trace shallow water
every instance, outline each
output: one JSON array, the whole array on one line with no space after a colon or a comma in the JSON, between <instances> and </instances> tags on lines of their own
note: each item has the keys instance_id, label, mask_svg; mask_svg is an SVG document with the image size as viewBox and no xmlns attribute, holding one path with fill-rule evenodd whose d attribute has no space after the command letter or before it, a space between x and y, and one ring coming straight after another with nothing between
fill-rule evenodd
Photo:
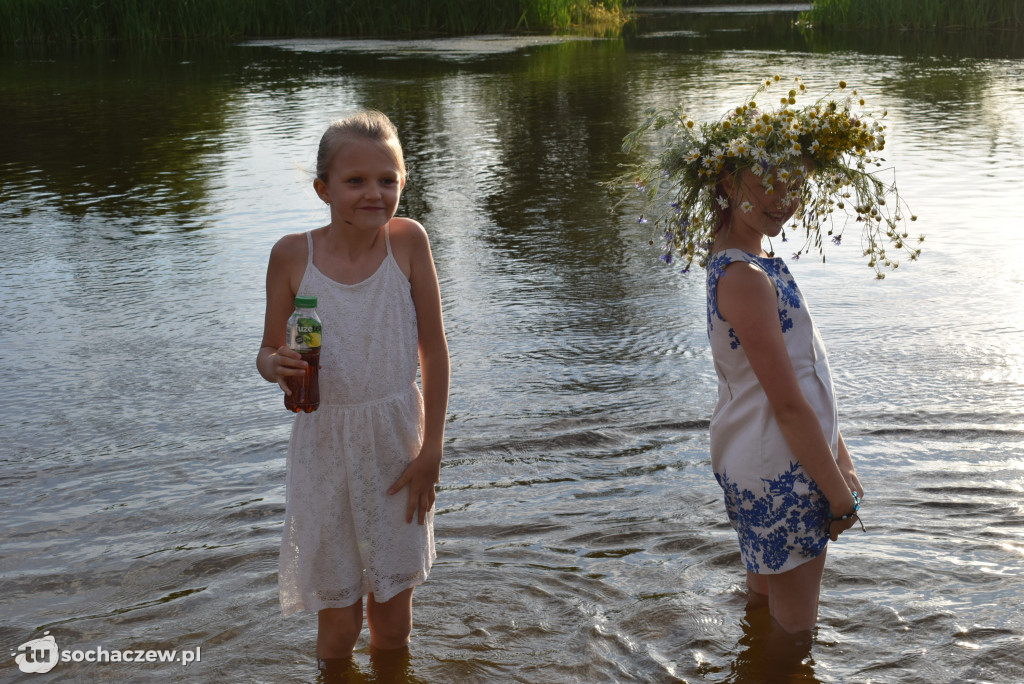
<instances>
[{"instance_id":1,"label":"shallow water","mask_svg":"<svg viewBox=\"0 0 1024 684\"><path fill-rule=\"evenodd\" d=\"M652 14L622 41L485 38L420 42L308 41L154 51L5 52L0 60L0 291L8 324L0 334L0 360L8 388L0 397L0 501L5 512L0 633L8 652L48 631L63 649L202 649L198 663L60 663L47 675L22 675L10 657L0 672L9 681L314 681L315 617L282 618L277 604L276 565L284 507L284 455L290 420L276 388L260 380L253 365L262 330L263 280L269 248L282 233L319 226L327 219L309 184L316 141L327 121L368 105L386 110L398 123L412 176L400 210L428 226L441 282L453 369L447 445L437 510L438 560L429 581L417 590L409 679L433 682L731 681L750 657L738 548L710 470L706 427L717 396L705 331L703 280L663 266L628 206L608 215L609 199L594 183L616 175L620 141L649 105L685 101L697 117L718 115L771 73L800 75L818 94L842 77L889 113L888 158L927 238L923 258L876 282L858 252L854 233L821 264L807 258L791 263L829 348L844 431L867 491L863 518L869 532L846 535L830 548L818 630L805 675L820 682L1015 682L1024 678L1024 504L1024 123L1024 57L1012 39L804 38L788 28L788 13ZM356 657L358 671L373 679L365 634Z\"/></svg>"}]
</instances>

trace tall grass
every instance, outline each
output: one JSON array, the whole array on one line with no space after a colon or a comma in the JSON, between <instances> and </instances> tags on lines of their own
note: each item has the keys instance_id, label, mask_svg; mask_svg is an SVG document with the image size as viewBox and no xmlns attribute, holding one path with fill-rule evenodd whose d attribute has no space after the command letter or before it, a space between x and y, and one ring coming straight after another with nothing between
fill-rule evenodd
<instances>
[{"instance_id":1,"label":"tall grass","mask_svg":"<svg viewBox=\"0 0 1024 684\"><path fill-rule=\"evenodd\" d=\"M0 0L0 42L74 42L114 40L129 43L143 43L161 40L220 40L244 37L377 36L443 34L465 34L514 31L561 31L612 15L623 16L623 0L365 0L358 2L351 0Z\"/></svg>"},{"instance_id":2,"label":"tall grass","mask_svg":"<svg viewBox=\"0 0 1024 684\"><path fill-rule=\"evenodd\" d=\"M811 9L800 18L818 28L895 29L927 30L932 29L991 29L1024 30L1024 3L1020 0L815 0Z\"/></svg>"}]
</instances>

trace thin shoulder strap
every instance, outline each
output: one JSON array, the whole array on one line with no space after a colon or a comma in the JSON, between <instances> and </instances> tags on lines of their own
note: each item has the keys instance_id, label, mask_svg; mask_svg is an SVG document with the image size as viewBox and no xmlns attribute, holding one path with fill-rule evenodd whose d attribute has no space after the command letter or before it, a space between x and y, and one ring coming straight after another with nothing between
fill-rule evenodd
<instances>
[{"instance_id":1,"label":"thin shoulder strap","mask_svg":"<svg viewBox=\"0 0 1024 684\"><path fill-rule=\"evenodd\" d=\"M389 235L390 221L385 225L385 237L387 253L388 256L392 256L392 252Z\"/></svg>"},{"instance_id":2,"label":"thin shoulder strap","mask_svg":"<svg viewBox=\"0 0 1024 684\"><path fill-rule=\"evenodd\" d=\"M311 231L307 231L306 233L308 249L308 254L307 267L313 265L313 243Z\"/></svg>"}]
</instances>

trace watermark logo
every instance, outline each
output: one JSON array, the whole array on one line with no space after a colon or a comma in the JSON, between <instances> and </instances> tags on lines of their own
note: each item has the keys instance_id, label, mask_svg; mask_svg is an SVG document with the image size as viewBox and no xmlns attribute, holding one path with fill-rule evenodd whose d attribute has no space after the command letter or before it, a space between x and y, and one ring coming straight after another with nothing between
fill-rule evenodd
<instances>
[{"instance_id":1,"label":"watermark logo","mask_svg":"<svg viewBox=\"0 0 1024 684\"><path fill-rule=\"evenodd\" d=\"M47 631L42 638L34 639L19 645L17 654L12 653L21 671L25 673L47 673L57 664L59 657L59 650L54 637Z\"/></svg>"},{"instance_id":2,"label":"watermark logo","mask_svg":"<svg viewBox=\"0 0 1024 684\"><path fill-rule=\"evenodd\" d=\"M46 673L53 669L58 662L115 663L127 662L144 663L179 663L183 667L195 662L201 662L201 647L197 646L193 649L172 650L110 649L100 646L87 650L60 650L54 637L47 630L43 637L30 640L20 645L15 653L11 653L21 671L25 673Z\"/></svg>"}]
</instances>

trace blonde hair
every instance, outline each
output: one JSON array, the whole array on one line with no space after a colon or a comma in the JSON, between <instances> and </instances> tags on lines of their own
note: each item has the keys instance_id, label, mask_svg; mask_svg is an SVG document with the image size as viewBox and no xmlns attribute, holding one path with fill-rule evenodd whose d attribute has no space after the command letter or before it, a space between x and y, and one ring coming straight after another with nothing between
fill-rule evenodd
<instances>
[{"instance_id":1,"label":"blonde hair","mask_svg":"<svg viewBox=\"0 0 1024 684\"><path fill-rule=\"evenodd\" d=\"M322 136L318 148L316 168L316 176L326 182L331 160L343 143L358 139L372 140L381 144L390 150L398 166L402 177L407 176L404 158L396 127L386 115L376 110L367 110L346 118L332 122Z\"/></svg>"}]
</instances>

